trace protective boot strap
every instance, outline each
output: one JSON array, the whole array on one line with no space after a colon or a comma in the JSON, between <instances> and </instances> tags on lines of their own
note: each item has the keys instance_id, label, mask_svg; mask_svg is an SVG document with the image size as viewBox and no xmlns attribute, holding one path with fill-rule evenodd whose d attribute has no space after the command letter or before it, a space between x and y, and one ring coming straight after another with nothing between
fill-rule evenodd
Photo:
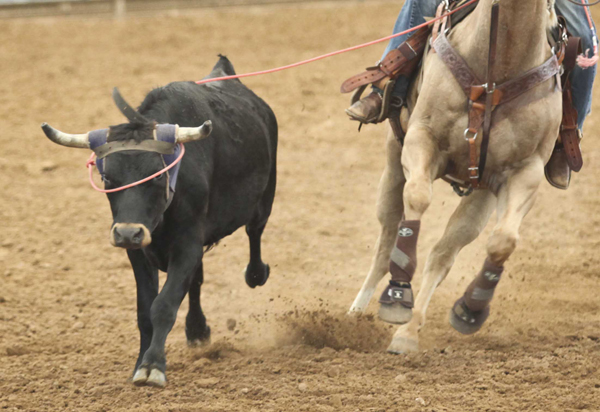
<instances>
[{"instance_id":1,"label":"protective boot strap","mask_svg":"<svg viewBox=\"0 0 600 412\"><path fill-rule=\"evenodd\" d=\"M400 283L410 283L415 272L417 263L416 252L417 243L420 226L420 220L413 220L411 221L403 221L400 225L395 245L391 253L390 260L390 272L392 276L392 281Z\"/></svg>"},{"instance_id":2,"label":"protective boot strap","mask_svg":"<svg viewBox=\"0 0 600 412\"><path fill-rule=\"evenodd\" d=\"M493 297L495 289L500 279L504 268L495 265L487 259L486 260L482 269L475 279L471 283L468 287L464 295L464 299L467 306L471 311L477 312L483 310L491 301Z\"/></svg>"}]
</instances>

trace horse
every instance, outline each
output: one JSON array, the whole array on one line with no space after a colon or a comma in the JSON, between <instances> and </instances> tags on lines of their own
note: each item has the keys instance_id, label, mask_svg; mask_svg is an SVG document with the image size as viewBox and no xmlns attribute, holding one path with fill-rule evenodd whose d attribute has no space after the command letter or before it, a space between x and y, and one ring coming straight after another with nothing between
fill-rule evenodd
<instances>
[{"instance_id":1,"label":"horse","mask_svg":"<svg viewBox=\"0 0 600 412\"><path fill-rule=\"evenodd\" d=\"M505 103L495 107L491 117L491 126L485 171L480 178L481 185L468 196L464 196L450 218L442 238L434 246L425 263L422 284L414 304L381 302L380 317L391 323L402 324L395 333L387 350L391 353L405 353L418 351L418 332L425 324L427 308L437 286L445 279L461 249L476 239L484 228L493 212L497 212L497 221L487 243L487 258L481 271L450 310L450 324L462 334L473 334L481 328L488 316L490 303L506 262L517 247L521 223L534 204L540 184L544 178L544 167L551 155L561 126L562 106L560 85L552 76ZM458 181L469 181L470 149L466 141L469 116L464 89L438 53L429 52L424 58L421 72L411 87L408 105L410 117L405 123L406 136L401 146L389 127L387 137L387 161L379 186L377 214L381 227L369 273L350 309L349 314L363 313L372 297L379 282L394 264L394 253L399 254L411 281L416 264L416 248L420 222L432 200L432 185L434 180L451 174ZM495 83L502 84L544 64L553 54L548 41L548 32L558 24L553 0L501 0L496 46ZM485 79L489 57L492 8L499 0L480 0L473 12L451 31L447 39L479 79ZM389 294L411 291L409 283L403 283L404 290L388 286Z\"/></svg>"}]
</instances>

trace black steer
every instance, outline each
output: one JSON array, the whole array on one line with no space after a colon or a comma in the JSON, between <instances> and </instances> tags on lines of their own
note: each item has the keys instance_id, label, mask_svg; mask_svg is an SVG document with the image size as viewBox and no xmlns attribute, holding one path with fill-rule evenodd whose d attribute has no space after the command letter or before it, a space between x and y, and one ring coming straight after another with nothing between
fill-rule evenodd
<instances>
[{"instance_id":1,"label":"black steer","mask_svg":"<svg viewBox=\"0 0 600 412\"><path fill-rule=\"evenodd\" d=\"M111 244L126 248L135 276L137 288L138 325L140 332L140 351L133 375L133 384L141 385L165 386L166 382L165 341L176 320L176 313L185 295L189 292L189 310L186 320L187 342L192 345L210 341L210 331L200 305L200 287L203 282L203 250L244 225L250 242L250 261L246 270L246 282L252 288L263 285L269 276L269 267L261 260L261 236L271 212L276 183L277 121L270 107L237 79L200 85L190 82L175 82L150 92L136 112L115 92L115 102L130 121L104 131L105 145L94 148L93 138L102 130L77 136L63 133L44 124L43 130L51 140L62 145L95 149L99 159L101 150L105 150L102 171L106 189L116 188L138 181L161 170L178 142L187 142L178 175L174 193L169 187L174 169L138 186L107 195L113 215ZM235 75L233 67L227 58L222 56L208 77ZM156 138L160 126L156 124L180 125L179 129L168 125L175 135L174 143L165 145ZM168 273L164 287L158 292L158 269Z\"/></svg>"}]
</instances>

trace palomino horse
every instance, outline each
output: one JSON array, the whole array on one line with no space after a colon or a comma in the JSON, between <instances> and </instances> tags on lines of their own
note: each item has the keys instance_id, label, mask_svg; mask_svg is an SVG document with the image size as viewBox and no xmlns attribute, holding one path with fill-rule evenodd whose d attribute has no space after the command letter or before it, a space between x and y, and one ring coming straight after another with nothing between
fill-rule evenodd
<instances>
[{"instance_id":1,"label":"palomino horse","mask_svg":"<svg viewBox=\"0 0 600 412\"><path fill-rule=\"evenodd\" d=\"M426 310L435 289L445 278L462 248L477 238L487 223L493 211L497 210L497 222L487 243L487 257L482 270L451 310L450 322L460 333L474 333L482 326L489 312L489 304L505 263L516 248L521 222L533 205L544 174L544 167L550 156L559 132L562 113L561 93L554 77L540 83L494 110L486 168L481 180L482 188L463 198L450 219L444 234L431 252L425 264L422 285L412 310L412 304L381 305L380 317L391 323L403 324L394 335L388 351L398 353L418 350L418 331L424 325ZM389 270L391 250L392 261L406 269L403 287L407 289L416 265L416 246L420 221L431 202L433 181L447 174L468 182L469 148L465 140L465 128L468 124L467 101L463 89L437 53L429 53L424 60L421 80L411 94L411 112L403 147L399 145L390 130L387 141L387 164L380 183L377 208L381 229L370 271L349 312L360 313L365 310L379 282ZM498 84L514 79L549 60L552 54L546 32L556 24L553 0L501 0L494 81ZM493 0L480 0L475 10L450 33L449 40L478 78L485 79L488 55ZM398 233L398 244L393 246Z\"/></svg>"}]
</instances>

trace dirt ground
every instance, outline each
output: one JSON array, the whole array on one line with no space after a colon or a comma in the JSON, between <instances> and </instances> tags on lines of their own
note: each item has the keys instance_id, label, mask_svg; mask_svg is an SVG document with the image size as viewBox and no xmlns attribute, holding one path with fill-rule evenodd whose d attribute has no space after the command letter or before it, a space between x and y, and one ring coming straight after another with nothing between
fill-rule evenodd
<instances>
[{"instance_id":1,"label":"dirt ground","mask_svg":"<svg viewBox=\"0 0 600 412\"><path fill-rule=\"evenodd\" d=\"M421 353L395 356L384 353L394 329L370 316L354 319L344 317L366 275L378 229L374 205L384 158L384 126L365 127L360 134L343 113L349 99L337 93L342 80L378 59L383 47L376 46L278 74L244 80L275 109L280 125L279 176L274 211L263 237L264 256L273 271L267 285L252 291L244 283L242 271L248 260L247 237L242 229L206 255L203 306L214 335L208 348L188 349L184 332L185 301L167 343L169 385L163 390L135 387L128 382L138 350L134 279L125 253L108 244L111 217L106 197L90 189L84 165L89 152L55 146L45 138L38 126L43 121L75 134L123 122L109 95L116 85L126 98L137 105L151 88L177 80L196 80L207 74L221 52L229 56L240 73L278 66L388 35L401 4L392 1L335 3L222 9L149 17L134 17L122 22L99 19L51 19L0 21L0 72L0 410L61 411L600 411L600 302L598 298L600 227L600 138L596 132L600 124L599 88L596 92L595 114L586 122L585 167L566 193L544 184L537 204L523 224L520 246L508 263L487 324L476 336L464 337L453 331L447 321L448 310L478 270L486 255L484 246L491 227L461 254L447 280L434 296L421 337ZM420 263L439 236L458 199L448 185L435 184L435 201L425 216L419 252ZM237 321L232 331L226 326L229 319ZM378 310L373 301L368 313Z\"/></svg>"}]
</instances>

